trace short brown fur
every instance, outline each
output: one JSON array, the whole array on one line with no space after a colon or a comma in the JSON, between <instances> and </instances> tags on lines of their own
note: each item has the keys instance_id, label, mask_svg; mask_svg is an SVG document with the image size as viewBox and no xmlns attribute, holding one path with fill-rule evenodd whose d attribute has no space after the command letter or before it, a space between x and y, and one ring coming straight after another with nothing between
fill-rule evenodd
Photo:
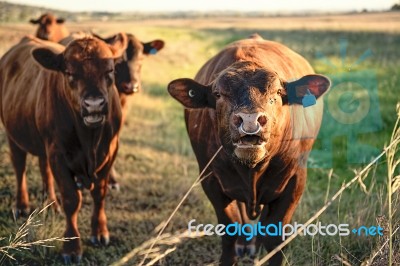
<instances>
[{"instance_id":1,"label":"short brown fur","mask_svg":"<svg viewBox=\"0 0 400 266\"><path fill-rule=\"evenodd\" d=\"M108 176L118 150L118 134L121 124L121 109L117 90L113 81L113 76L114 58L120 55L119 47L110 47L102 41L90 38L83 39L70 44L67 48L60 45L28 36L8 51L0 61L0 116L5 128L10 147L10 152L17 179L17 208L20 213L29 212L29 200L26 182L25 167L26 154L29 153L39 157L39 164L43 180L53 181L53 174L61 193L63 208L67 219L65 237L79 237L77 217L81 205L82 195L76 177L90 189L94 202L94 209L92 219L92 239L102 238L108 243L109 235L104 207ZM104 97L105 107L101 111L104 117L101 123L91 127L83 122L83 117L89 111L83 108L83 102L96 96ZM64 243L63 254L68 257L72 255L81 256L82 252L79 238ZM50 64L46 67L57 71L50 71L38 63L36 57L43 56L43 51L52 51L55 57L44 62L59 62L59 64ZM48 199L55 200L55 195L51 194Z\"/></svg>"},{"instance_id":2,"label":"short brown fur","mask_svg":"<svg viewBox=\"0 0 400 266\"><path fill-rule=\"evenodd\" d=\"M241 40L229 45L205 64L200 70L193 81L186 79L180 79L171 82L168 89L172 96L189 108L185 110L185 120L190 140L198 162L200 170L204 168L220 146L224 148L212 163L209 170L213 174L202 182L203 189L214 207L220 224L247 223L257 218L263 224L288 224L304 190L307 173L305 162L319 130L322 117L323 101L318 99L316 105L306 108L296 104L288 105L285 99L285 87L288 82L315 73L309 63L301 56L279 43L264 40L258 35L252 35L250 39ZM235 112L262 113L264 117L260 120L264 127L258 138L266 142L263 153L244 150L244 158L233 143L238 141L241 137L235 123L241 122ZM239 253L250 253L254 257L254 243L259 248L262 243L269 252L281 242L281 238L268 236L247 241L243 238L224 235L222 239L222 248L221 265L234 265L237 261L238 252L234 250L240 248ZM279 253L272 258L269 265L280 265L283 256ZM329 86L329 80L317 75L309 77L322 81L325 92Z\"/></svg>"}]
</instances>

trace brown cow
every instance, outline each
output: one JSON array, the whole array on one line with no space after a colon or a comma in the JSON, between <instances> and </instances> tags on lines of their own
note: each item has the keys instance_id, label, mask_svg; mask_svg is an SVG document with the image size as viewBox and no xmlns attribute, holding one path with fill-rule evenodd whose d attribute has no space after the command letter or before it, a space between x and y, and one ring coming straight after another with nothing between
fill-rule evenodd
<instances>
[{"instance_id":1,"label":"brown cow","mask_svg":"<svg viewBox=\"0 0 400 266\"><path fill-rule=\"evenodd\" d=\"M115 70L116 70L115 77L115 82L119 93L122 110L122 121L125 121L128 110L128 104L129 96L140 91L141 89L141 68L145 56L154 55L164 47L164 41L157 39L146 43L142 42L136 37L133 35L128 33L128 45L122 56L116 61ZM117 173L113 166L109 181L110 187L119 190L119 185L116 179ZM103 40L108 43L113 43L115 38L114 36ZM96 37L102 39L102 38L96 35Z\"/></svg>"},{"instance_id":2,"label":"brown cow","mask_svg":"<svg viewBox=\"0 0 400 266\"><path fill-rule=\"evenodd\" d=\"M146 43L142 42L136 37L134 35L127 33L128 41L128 45L122 56L115 61L115 81L119 94L122 110L122 121L125 121L128 111L128 101L130 96L140 91L141 87L141 69L143 61L147 55L154 55L164 47L164 41L157 39ZM76 32L60 41L61 44L66 45L72 41L91 34L92 33ZM116 179L118 174L113 167L109 179L109 187L119 190L119 185ZM116 40L116 35L108 38L103 38L94 34L92 35L112 45ZM49 194L54 194L54 192L49 191ZM53 188L49 187L50 191Z\"/></svg>"},{"instance_id":3,"label":"brown cow","mask_svg":"<svg viewBox=\"0 0 400 266\"><path fill-rule=\"evenodd\" d=\"M234 42L208 61L200 70L194 79L178 79L171 82L168 87L170 94L185 106L185 121L193 149L201 171L222 144L223 149L210 166L211 176L202 182L203 189L214 207L220 224L248 223L258 218L263 225L289 222L303 192L306 180L307 170L304 163L318 133L322 117L323 103L320 96L328 90L330 82L326 77L314 74L313 69L304 58L281 44L263 39L257 35L252 35L251 38ZM232 237L225 234L222 238L222 255L220 261L221 265L231 265L236 263L238 258L246 254L253 256L261 244L269 251L282 242L281 237L261 236L248 241L240 237ZM279 253L270 260L270 265L280 265L283 255ZM319 98L314 105L308 107L310 98Z\"/></svg>"},{"instance_id":4,"label":"brown cow","mask_svg":"<svg viewBox=\"0 0 400 266\"><path fill-rule=\"evenodd\" d=\"M128 45L121 58L116 61L115 70L116 68L115 81L121 100L121 105L123 109L123 120L125 120L127 113L127 97L132 94L140 91L141 87L141 67L146 55L154 55L164 47L164 41L158 39L145 43L140 41L138 38L131 34L127 33L128 39ZM115 36L107 38L102 38L97 35L93 35L111 45L114 42Z\"/></svg>"},{"instance_id":5,"label":"brown cow","mask_svg":"<svg viewBox=\"0 0 400 266\"><path fill-rule=\"evenodd\" d=\"M25 162L27 153L39 156L41 175L49 175L53 174L61 193L63 207L66 217L66 226L65 237L79 237L77 219L82 200L82 194L78 184L82 184L91 191L94 203L94 209L91 222L91 242L103 241L106 245L109 241L105 209L105 197L109 173L117 152L119 131L122 117L119 97L114 81L114 60L119 57L126 48L127 39L125 34L120 34L120 40L111 46L96 38L86 38L74 41L66 47L31 37L26 37L18 44L10 49L0 61L0 115L5 128L10 148L11 159L17 176L17 209L21 212L26 211L29 207L25 170ZM71 254L80 260L82 252L79 238L64 243L63 254L66 262L71 261ZM43 180L53 180L50 175Z\"/></svg>"},{"instance_id":6,"label":"brown cow","mask_svg":"<svg viewBox=\"0 0 400 266\"><path fill-rule=\"evenodd\" d=\"M37 19L31 19L29 23L36 24L34 25L39 24L39 26L36 33L36 37L40 38L41 39L50 41L54 42L58 42L69 35L69 32L65 26L64 23L65 20L62 18L57 18L53 15L49 13L47 13L42 15Z\"/></svg>"}]
</instances>

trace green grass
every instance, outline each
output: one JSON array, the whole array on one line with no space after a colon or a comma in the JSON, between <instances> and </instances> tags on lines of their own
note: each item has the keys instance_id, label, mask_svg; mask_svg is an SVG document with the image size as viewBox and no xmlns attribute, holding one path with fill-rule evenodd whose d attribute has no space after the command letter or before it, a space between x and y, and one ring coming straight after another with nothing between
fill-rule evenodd
<instances>
[{"instance_id":1,"label":"green grass","mask_svg":"<svg viewBox=\"0 0 400 266\"><path fill-rule=\"evenodd\" d=\"M92 247L88 242L92 204L88 191L84 191L84 198L79 220L84 250L83 265L106 265L116 261L137 246L155 236L154 228L167 218L198 175L197 164L191 149L184 124L182 107L167 94L166 85L175 78L193 77L202 64L229 42L244 38L256 31L264 38L281 42L304 56L319 74L334 75L349 73L348 66L355 61L368 49L372 49L373 55L349 71L371 71L376 77L379 110L373 110L373 114L379 114L383 125L376 131L356 134L357 141L380 150L388 143L396 117L396 106L400 84L400 34L380 32L346 31L270 30L261 26L251 29L207 27L203 29L196 29L181 25L171 27L167 26L98 23L83 26L106 36L121 30L133 33L144 41L160 38L166 42L165 48L156 55L146 59L142 71L143 91L132 98L129 117L121 133L121 144L115 166L120 174L121 192L109 191L106 208L111 236L110 247ZM340 201L335 202L319 219L323 223L347 223L355 227L362 225L376 225L377 216L387 215L386 166L384 159L380 161L364 180L368 193L364 193L360 185L355 185L341 195ZM288 265L340 265L339 261L333 258L336 254L353 265L358 265L369 257L380 242L377 237L314 237L300 236L292 242L285 251ZM333 169L333 177L328 181L329 168L309 168L308 183L300 204L292 221L304 222L323 206L327 194L331 197L344 182L354 176L353 170L362 168L363 164L349 164L347 160L347 146L354 142L341 134L330 138L327 130L328 141L332 141L332 153L326 153ZM23 221L14 221L12 213L15 194L15 178L9 159L4 130L0 130L0 237L7 237L14 232ZM176 250L160 261L162 265L198 265L217 262L220 251L219 240L216 236L184 241ZM217 223L212 207L200 187L196 187L179 210L166 231L175 232L186 228L189 221L194 218L201 223ZM19 253L15 255L21 265L53 265L62 261L59 255L61 244L55 243L55 248L33 248L31 253ZM28 177L31 203L35 206L42 207L41 181L36 158L28 157ZM37 229L36 237L62 236L64 224L63 216L49 213L42 219L46 226ZM31 33L32 27L19 27L19 32L0 36L1 51L6 51L22 33ZM347 39L348 45L344 68L340 54L340 39ZM325 129L337 130L337 125L331 120L324 120ZM318 53L325 55L336 67L332 67L318 57ZM393 208L399 208L398 194L393 194ZM142 257L134 257L128 265L138 263ZM316 149L324 148L321 140L316 143ZM400 221L400 215L398 210L393 221Z\"/></svg>"}]
</instances>

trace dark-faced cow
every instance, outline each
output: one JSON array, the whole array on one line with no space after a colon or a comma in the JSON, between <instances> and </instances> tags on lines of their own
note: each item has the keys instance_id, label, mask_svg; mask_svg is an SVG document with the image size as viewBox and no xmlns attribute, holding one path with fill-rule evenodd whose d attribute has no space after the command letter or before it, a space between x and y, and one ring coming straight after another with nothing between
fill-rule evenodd
<instances>
[{"instance_id":1,"label":"dark-faced cow","mask_svg":"<svg viewBox=\"0 0 400 266\"><path fill-rule=\"evenodd\" d=\"M164 47L164 41L158 39L148 42L141 42L138 38L133 35L128 33L128 45L122 56L116 61L115 70L115 81L119 94L122 110L122 121L125 121L129 108L128 102L131 95L140 91L142 86L141 83L141 70L143 62L146 56L154 55ZM119 189L119 185L117 181L117 173L113 166L109 181L111 187ZM115 37L103 39L106 42L111 44L115 41ZM102 38L96 35L100 40Z\"/></svg>"},{"instance_id":2,"label":"dark-faced cow","mask_svg":"<svg viewBox=\"0 0 400 266\"><path fill-rule=\"evenodd\" d=\"M36 33L36 37L41 39L50 41L54 42L58 42L69 35L69 32L65 26L64 23L65 20L61 18L57 18L53 15L49 13L47 13L42 15L37 19L32 19L31 18L30 23L37 25L38 23L38 28Z\"/></svg>"},{"instance_id":3,"label":"dark-faced cow","mask_svg":"<svg viewBox=\"0 0 400 266\"><path fill-rule=\"evenodd\" d=\"M127 105L128 96L138 92L141 90L141 70L143 62L146 56L155 54L164 47L164 41L158 39L145 43L140 41L138 38L131 34L127 33L128 41L128 45L122 56L116 61L115 70L116 68L115 77L115 82L120 95L122 110L123 108L123 121L125 120L127 113L128 103ZM115 36L108 38L102 38L98 35L94 35L98 38L101 39L107 43L113 44L115 40Z\"/></svg>"},{"instance_id":4,"label":"dark-faced cow","mask_svg":"<svg viewBox=\"0 0 400 266\"><path fill-rule=\"evenodd\" d=\"M82 201L82 195L79 184L83 185L90 190L94 203L94 209L91 222L91 240L95 242L100 240L108 244L109 240L105 210L105 198L109 173L117 152L119 131L122 117L119 97L114 80L115 58L120 57L127 44L126 34L120 34L120 40L111 46L96 38L86 38L74 41L66 47L31 37L26 37L18 44L10 49L0 61L0 113L9 144L12 163L17 177L17 208L19 212L26 212L29 206L25 169L25 163L27 152L39 157L40 170L44 180L51 180L53 174L61 193L63 207L66 217L66 226L65 237L79 237L78 224L78 214ZM79 238L63 243L63 254L66 261L70 261L72 255L80 259L82 252Z\"/></svg>"},{"instance_id":5,"label":"dark-faced cow","mask_svg":"<svg viewBox=\"0 0 400 266\"><path fill-rule=\"evenodd\" d=\"M317 135L321 123L323 103L321 97L329 88L330 82L326 77L314 74L313 69L303 57L281 44L263 39L257 35L252 35L251 38L234 42L208 61L200 70L194 79L178 79L171 82L168 87L169 93L185 106L185 120L191 143L201 171L222 144L223 149L212 163L209 170L213 174L202 182L203 189L214 207L220 224L249 223L257 219L264 226L268 224L289 223L304 189L307 173L305 161ZM253 256L262 243L269 252L281 242L281 237L259 236L247 242L245 238L228 236L226 233L222 238L222 248L221 265L234 265L238 258L246 254ZM279 253L270 260L270 265L280 265L283 254Z\"/></svg>"}]
</instances>

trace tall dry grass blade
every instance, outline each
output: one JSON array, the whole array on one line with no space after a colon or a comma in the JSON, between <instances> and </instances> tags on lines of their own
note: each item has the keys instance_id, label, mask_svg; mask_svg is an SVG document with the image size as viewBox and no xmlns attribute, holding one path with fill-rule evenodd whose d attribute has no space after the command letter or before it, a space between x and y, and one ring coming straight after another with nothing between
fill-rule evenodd
<instances>
[{"instance_id":1,"label":"tall dry grass blade","mask_svg":"<svg viewBox=\"0 0 400 266\"><path fill-rule=\"evenodd\" d=\"M185 239L189 239L202 237L205 235L204 232L197 234L189 234L189 230L185 230L175 233L176 234L166 233L152 238L144 242L139 246L135 248L118 261L114 262L111 266L123 265L127 263L132 259L137 256L145 256L150 257L154 257L152 261L157 257L160 259L164 257L160 252L162 245L170 246L175 245L175 246L181 243ZM158 237L157 243L159 246L157 247L150 247ZM166 256L165 251L164 250L165 257Z\"/></svg>"},{"instance_id":2,"label":"tall dry grass blade","mask_svg":"<svg viewBox=\"0 0 400 266\"><path fill-rule=\"evenodd\" d=\"M374 159L365 167L352 179L349 182L342 186L340 190L318 211L309 220L305 222L303 227L301 227L292 235L261 259L256 265L262 265L266 263L270 258L278 252L300 234L303 230L306 227L314 221L343 193L343 191L349 187L359 179L361 174L362 175L367 172L382 156L386 154L386 153L396 142L391 142L388 147L387 147ZM400 138L396 141L400 140Z\"/></svg>"},{"instance_id":3,"label":"tall dry grass blade","mask_svg":"<svg viewBox=\"0 0 400 266\"><path fill-rule=\"evenodd\" d=\"M379 250L375 252L371 258L369 258L366 262L361 265L366 266L371 266L376 256L382 252L385 247L389 242L389 241L395 234L400 228L400 226L398 226L383 244L379 249Z\"/></svg>"},{"instance_id":4,"label":"tall dry grass blade","mask_svg":"<svg viewBox=\"0 0 400 266\"><path fill-rule=\"evenodd\" d=\"M393 178L391 186L392 186L391 191L392 189L392 194L396 192L400 187L400 175L397 176Z\"/></svg>"},{"instance_id":5,"label":"tall dry grass blade","mask_svg":"<svg viewBox=\"0 0 400 266\"><path fill-rule=\"evenodd\" d=\"M342 265L348 266L352 266L351 264L340 256L336 254L332 257L339 261Z\"/></svg>"},{"instance_id":6,"label":"tall dry grass blade","mask_svg":"<svg viewBox=\"0 0 400 266\"><path fill-rule=\"evenodd\" d=\"M146 266L151 266L153 265L160 260L166 256L170 253L176 250L176 247L172 247L174 248L167 249L164 253L159 255L153 259L148 263L147 262Z\"/></svg>"},{"instance_id":7,"label":"tall dry grass blade","mask_svg":"<svg viewBox=\"0 0 400 266\"><path fill-rule=\"evenodd\" d=\"M41 213L51 206L55 202L51 202L40 210L36 209L31 213L27 219L17 230L13 238L11 234L8 240L8 244L0 247L0 254L4 254L0 259L0 265L5 262L7 258L11 260L15 261L14 257L10 252L14 251L29 250L34 246L49 247L55 247L49 244L55 241L59 241L63 242L78 238L76 237L72 237L68 238L62 237L54 237L32 241L26 241L25 239L29 234L29 230L43 225L40 222L40 220L35 220ZM5 239L4 237L0 239L1 240Z\"/></svg>"},{"instance_id":8,"label":"tall dry grass blade","mask_svg":"<svg viewBox=\"0 0 400 266\"><path fill-rule=\"evenodd\" d=\"M388 214L388 219L389 241L389 247L388 264L392 266L393 248L392 232L393 228L393 217L392 200L393 188L397 189L397 182L395 181L397 178L393 176L398 165L398 160L395 159L397 152L397 147L400 141L400 128L398 126L400 119L400 108L398 104L397 108L398 116L396 122L395 127L392 133L391 139L391 143L395 143L391 148L386 151L387 163L387 180Z\"/></svg>"},{"instance_id":9,"label":"tall dry grass blade","mask_svg":"<svg viewBox=\"0 0 400 266\"><path fill-rule=\"evenodd\" d=\"M206 176L202 178L205 172L216 157L223 147L221 145L210 160L196 179L195 181L182 198L181 200L176 207L167 220L162 222L164 224L160 230L157 236L149 248L149 252L144 257L139 265L143 265L149 254L151 249L152 249L157 242L164 231L180 207L189 195L195 186L196 186L203 180L210 175L212 174L210 173L206 175ZM118 266L122 265L131 259L134 255L132 257L131 252L130 252L121 259L113 264L113 266Z\"/></svg>"}]
</instances>

